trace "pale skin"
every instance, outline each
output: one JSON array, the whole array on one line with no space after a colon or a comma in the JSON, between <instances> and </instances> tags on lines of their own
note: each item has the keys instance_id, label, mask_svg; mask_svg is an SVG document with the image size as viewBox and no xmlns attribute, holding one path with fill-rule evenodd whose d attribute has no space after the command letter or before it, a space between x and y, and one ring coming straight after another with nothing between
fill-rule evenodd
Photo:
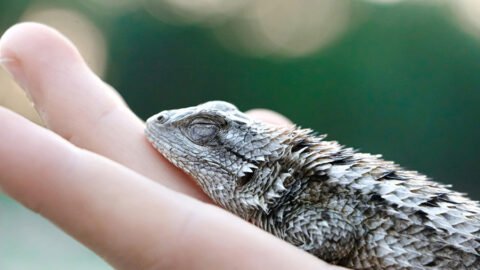
<instances>
[{"instance_id":1,"label":"pale skin","mask_svg":"<svg viewBox=\"0 0 480 270\"><path fill-rule=\"evenodd\" d=\"M23 23L14 26L4 33L0 41L0 62L30 97L48 129L43 128L0 106L0 186L9 196L48 219L103 258L116 269L333 269L343 269L328 264L268 234L212 204L190 178L169 163L149 145L143 134L144 122L132 113L120 96L89 69L76 49L65 37L47 26L31 23ZM254 110L249 113L261 120L286 126L290 122L281 115L265 110Z\"/></svg>"}]
</instances>

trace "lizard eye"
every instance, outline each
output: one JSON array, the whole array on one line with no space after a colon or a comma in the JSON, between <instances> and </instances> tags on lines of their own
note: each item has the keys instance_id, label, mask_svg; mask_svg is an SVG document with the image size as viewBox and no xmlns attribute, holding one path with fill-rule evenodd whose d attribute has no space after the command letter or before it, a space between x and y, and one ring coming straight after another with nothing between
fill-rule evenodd
<instances>
[{"instance_id":1,"label":"lizard eye","mask_svg":"<svg viewBox=\"0 0 480 270\"><path fill-rule=\"evenodd\" d=\"M219 127L215 124L211 122L192 122L189 127L188 135L191 141L195 142L194 143L202 145L207 143L216 136L219 130Z\"/></svg>"}]
</instances>

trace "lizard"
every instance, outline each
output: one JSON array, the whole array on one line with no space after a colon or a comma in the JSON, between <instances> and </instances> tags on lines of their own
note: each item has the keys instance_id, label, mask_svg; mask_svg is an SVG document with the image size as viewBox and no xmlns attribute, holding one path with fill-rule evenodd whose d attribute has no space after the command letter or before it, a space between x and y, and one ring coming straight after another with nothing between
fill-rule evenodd
<instances>
[{"instance_id":1,"label":"lizard","mask_svg":"<svg viewBox=\"0 0 480 270\"><path fill-rule=\"evenodd\" d=\"M149 118L146 122L145 134L153 146L172 163L193 177L207 195L217 204L238 216L284 240L330 263L356 269L480 269L480 208L478 202L471 200L465 194L450 190L451 186L440 184L415 171L406 170L392 162L383 160L381 155L362 153L333 141L325 140L326 135L318 135L311 130L297 127L275 126L255 120L240 111L232 104L222 101L211 101L194 107L163 111Z\"/></svg>"}]
</instances>

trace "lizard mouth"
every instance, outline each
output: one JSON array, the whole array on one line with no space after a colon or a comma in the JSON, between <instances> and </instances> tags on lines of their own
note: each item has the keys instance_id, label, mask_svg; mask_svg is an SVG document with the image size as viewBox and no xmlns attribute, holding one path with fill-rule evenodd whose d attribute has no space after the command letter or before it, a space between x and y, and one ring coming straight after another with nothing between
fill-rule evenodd
<instances>
[{"instance_id":1,"label":"lizard mouth","mask_svg":"<svg viewBox=\"0 0 480 270\"><path fill-rule=\"evenodd\" d=\"M146 137L153 147L163 154L168 153L170 153L172 148L171 144L163 139L163 136L161 136L162 130L161 130L150 122L147 121L147 124L145 129L145 133Z\"/></svg>"}]
</instances>

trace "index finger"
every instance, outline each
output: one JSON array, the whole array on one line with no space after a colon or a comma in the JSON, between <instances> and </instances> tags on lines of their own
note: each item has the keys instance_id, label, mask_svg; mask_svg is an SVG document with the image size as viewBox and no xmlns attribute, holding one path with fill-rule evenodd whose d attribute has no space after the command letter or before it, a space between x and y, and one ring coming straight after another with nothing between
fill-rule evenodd
<instances>
[{"instance_id":1,"label":"index finger","mask_svg":"<svg viewBox=\"0 0 480 270\"><path fill-rule=\"evenodd\" d=\"M132 171L101 156L76 148L51 132L39 127L12 113L0 108L0 122L5 127L0 134L0 186L15 199L49 219L104 258L118 269L292 269L334 269L312 256L234 216L216 207L198 201L159 185Z\"/></svg>"}]
</instances>

